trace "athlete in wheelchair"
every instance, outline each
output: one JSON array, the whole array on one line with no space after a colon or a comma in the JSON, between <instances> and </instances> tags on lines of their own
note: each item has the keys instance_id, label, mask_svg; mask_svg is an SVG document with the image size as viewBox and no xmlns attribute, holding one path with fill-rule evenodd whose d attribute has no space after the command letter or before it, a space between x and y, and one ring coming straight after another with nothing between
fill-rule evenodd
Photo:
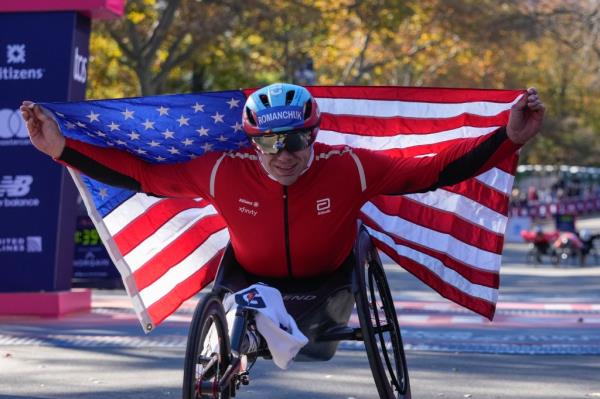
<instances>
[{"instance_id":1,"label":"athlete in wheelchair","mask_svg":"<svg viewBox=\"0 0 600 399\"><path fill-rule=\"evenodd\" d=\"M233 325L228 327L222 303L224 296L241 290L259 281L282 291L285 306L309 341L301 350L295 361L325 361L332 358L340 340L364 341L365 347L377 390L380 398L411 398L409 376L399 327L393 300L387 282L380 258L365 228L360 226L353 250L342 266L326 278L288 279L266 279L245 272L236 261L231 246L227 248L222 260L211 292L203 297L198 304L190 327L185 359L183 395L184 399L209 398L228 398L235 395L240 386L249 384L248 370L258 357L271 358L264 338L260 339L260 345L249 350L247 329L252 329L252 335L258 334L254 320L255 310L250 308L237 308ZM347 326L355 303L360 324L359 328Z\"/></svg>"},{"instance_id":2,"label":"athlete in wheelchair","mask_svg":"<svg viewBox=\"0 0 600 399\"><path fill-rule=\"evenodd\" d=\"M309 341L297 359L325 360L333 356L338 342L343 339L364 340L378 390L382 397L410 397L410 389L399 330L392 301L380 261L365 230L355 228L361 206L376 196L424 192L455 184L485 171L510 155L539 131L545 109L533 88L512 107L507 126L485 135L450 145L433 156L389 156L385 153L315 142L321 118L317 103L305 87L287 84L274 84L255 91L248 98L242 112L243 129L254 147L230 152L209 152L188 162L173 164L148 163L121 149L100 147L65 138L54 120L33 103L24 102L21 108L33 146L56 160L106 184L163 197L204 198L216 208L228 227L230 241L211 293L201 301L194 317L187 350L184 392L186 398L227 397L234 394L238 385L248 382L245 362L247 357L270 356L263 346L247 353L244 337L254 329L254 313L241 309L230 325L226 325L221 302L225 294L259 281L271 285L287 295L286 306ZM346 325L355 301L361 328L353 329ZM206 353L204 342L215 331L217 348ZM297 305L293 298L312 298Z\"/></svg>"}]
</instances>

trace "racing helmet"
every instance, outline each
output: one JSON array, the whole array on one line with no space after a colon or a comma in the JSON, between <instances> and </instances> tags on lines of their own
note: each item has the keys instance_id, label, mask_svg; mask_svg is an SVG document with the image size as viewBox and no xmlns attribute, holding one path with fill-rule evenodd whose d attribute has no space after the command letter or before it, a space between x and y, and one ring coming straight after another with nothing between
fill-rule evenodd
<instances>
[{"instance_id":1,"label":"racing helmet","mask_svg":"<svg viewBox=\"0 0 600 399\"><path fill-rule=\"evenodd\" d=\"M271 153L276 153L285 148L292 152L305 148L313 143L318 133L320 121L320 112L316 101L306 88L297 85L282 83L276 83L262 88L256 91L249 96L244 106L243 113L243 129L254 145L264 152Z\"/></svg>"}]
</instances>

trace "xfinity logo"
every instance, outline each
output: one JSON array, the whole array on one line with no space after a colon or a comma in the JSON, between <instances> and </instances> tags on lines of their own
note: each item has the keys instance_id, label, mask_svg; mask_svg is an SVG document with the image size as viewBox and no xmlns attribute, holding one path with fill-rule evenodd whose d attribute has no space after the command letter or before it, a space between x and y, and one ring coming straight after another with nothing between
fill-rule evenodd
<instances>
[{"instance_id":1,"label":"xfinity logo","mask_svg":"<svg viewBox=\"0 0 600 399\"><path fill-rule=\"evenodd\" d=\"M30 175L19 175L13 176L9 175L5 175L0 178L0 208L33 207L38 207L41 201L37 198L21 198L27 196L30 192L34 178Z\"/></svg>"},{"instance_id":2,"label":"xfinity logo","mask_svg":"<svg viewBox=\"0 0 600 399\"><path fill-rule=\"evenodd\" d=\"M82 83L82 84L86 82L87 78L87 66L88 58L79 54L79 48L76 46L75 51L73 69L73 79L78 82Z\"/></svg>"},{"instance_id":3,"label":"xfinity logo","mask_svg":"<svg viewBox=\"0 0 600 399\"><path fill-rule=\"evenodd\" d=\"M238 209L241 213L246 214L252 216L256 216L258 212L256 209L251 209L254 208L258 208L260 204L256 201L252 201L241 198L238 199L239 203L249 206L249 207L243 206L243 205L238 208Z\"/></svg>"},{"instance_id":4,"label":"xfinity logo","mask_svg":"<svg viewBox=\"0 0 600 399\"><path fill-rule=\"evenodd\" d=\"M25 64L27 59L26 54L26 45L19 43L17 44L7 44L5 49L6 59L6 63L10 65L9 67L0 66L0 80L39 80L43 78L44 74L44 68L18 68L16 64Z\"/></svg>"},{"instance_id":5,"label":"xfinity logo","mask_svg":"<svg viewBox=\"0 0 600 399\"><path fill-rule=\"evenodd\" d=\"M25 63L26 59L25 44L9 44L6 49L7 59L7 64L12 64Z\"/></svg>"}]
</instances>

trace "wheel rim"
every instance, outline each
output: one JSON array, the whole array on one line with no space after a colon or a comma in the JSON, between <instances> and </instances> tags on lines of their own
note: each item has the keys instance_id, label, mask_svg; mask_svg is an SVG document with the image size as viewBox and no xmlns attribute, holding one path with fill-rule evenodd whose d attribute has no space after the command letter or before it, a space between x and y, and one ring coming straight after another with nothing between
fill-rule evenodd
<instances>
[{"instance_id":1,"label":"wheel rim","mask_svg":"<svg viewBox=\"0 0 600 399\"><path fill-rule=\"evenodd\" d=\"M370 319L376 339L375 339L379 353L385 364L384 369L388 381L393 389L400 394L405 394L407 389L407 382L404 356L400 349L402 343L399 328L396 317L395 308L393 302L383 291L385 276L381 274L378 270L370 265L366 268L368 288L367 297L369 304ZM389 349L392 349L392 358L390 358Z\"/></svg>"},{"instance_id":2,"label":"wheel rim","mask_svg":"<svg viewBox=\"0 0 600 399\"><path fill-rule=\"evenodd\" d=\"M196 398L221 398L222 396L218 389L218 382L224 371L224 364L225 349L221 337L224 332L218 322L216 322L216 317L214 314L207 317L206 322L203 326L198 345L194 375L193 388Z\"/></svg>"}]
</instances>

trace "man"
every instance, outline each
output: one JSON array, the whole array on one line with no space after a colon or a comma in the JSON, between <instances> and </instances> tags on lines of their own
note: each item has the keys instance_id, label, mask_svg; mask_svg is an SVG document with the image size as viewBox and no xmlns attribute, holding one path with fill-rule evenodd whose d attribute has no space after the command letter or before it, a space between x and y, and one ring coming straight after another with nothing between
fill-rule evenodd
<instances>
[{"instance_id":1,"label":"man","mask_svg":"<svg viewBox=\"0 0 600 399\"><path fill-rule=\"evenodd\" d=\"M255 275L278 278L300 278L328 274L340 267L351 252L356 232L355 223L361 206L376 195L423 192L454 184L483 172L511 154L538 133L545 112L535 89L530 89L512 108L507 126L485 136L465 140L449 147L432 157L408 158L389 158L372 151L314 143L319 127L320 115L317 103L305 88L288 84L274 84L258 90L249 97L243 111L243 127L255 148L224 153L213 152L183 164L158 165L146 163L123 151L98 147L64 138L56 123L31 102L24 102L21 110L28 127L33 145L59 162L72 167L102 182L159 196L196 198L201 196L211 202L226 221L236 259L245 270Z\"/></svg>"}]
</instances>

